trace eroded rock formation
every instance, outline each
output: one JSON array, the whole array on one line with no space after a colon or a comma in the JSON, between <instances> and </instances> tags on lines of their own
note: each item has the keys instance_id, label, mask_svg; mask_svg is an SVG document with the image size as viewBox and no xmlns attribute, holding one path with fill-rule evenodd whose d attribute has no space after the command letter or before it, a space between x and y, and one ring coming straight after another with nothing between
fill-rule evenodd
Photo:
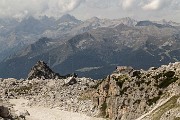
<instances>
[{"instance_id":1,"label":"eroded rock formation","mask_svg":"<svg viewBox=\"0 0 180 120\"><path fill-rule=\"evenodd\" d=\"M48 69L46 65L42 61L35 66L29 76L35 76L30 80L23 80L25 79L18 80L10 78L8 79L0 79L0 98L4 100L15 99L23 98L28 100L28 106L40 106L52 108L57 108L61 110L77 112L86 114L92 116L105 117L114 120L134 120L140 118L137 120L171 120L171 118L180 118L180 101L180 63L178 62L167 65L163 65L158 68L151 68L147 71L141 70L135 70L130 67L120 67L114 72L105 79L103 80L93 80L89 78L80 78L70 77L62 79L54 77L55 73ZM4 115L3 117L6 117L8 112L6 111ZM39 70L41 74L36 74L38 70Z\"/></svg>"}]
</instances>

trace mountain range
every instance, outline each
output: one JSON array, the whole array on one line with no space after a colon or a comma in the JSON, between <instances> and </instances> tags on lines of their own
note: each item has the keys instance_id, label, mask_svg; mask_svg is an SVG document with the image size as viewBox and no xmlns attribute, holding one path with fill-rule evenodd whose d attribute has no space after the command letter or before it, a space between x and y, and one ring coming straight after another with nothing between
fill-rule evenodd
<instances>
[{"instance_id":1,"label":"mountain range","mask_svg":"<svg viewBox=\"0 0 180 120\"><path fill-rule=\"evenodd\" d=\"M180 24L170 21L168 22L164 20L160 21L151 21L147 20L143 21L137 21L130 18L114 19L115 20L105 19L100 19L96 17L83 21L77 19L73 16L68 14L57 19L44 16L37 19L32 17L27 18L20 21L10 19L4 20L0 20L0 68L0 77L5 78L11 77L20 78L26 77L31 68L37 61L42 60L46 62L51 68L62 75L73 72L77 73L81 76L90 77L96 79L104 77L113 71L115 67L121 65L132 66L138 69L146 69L152 66L158 67L158 66L172 62L180 61Z\"/></svg>"}]
</instances>

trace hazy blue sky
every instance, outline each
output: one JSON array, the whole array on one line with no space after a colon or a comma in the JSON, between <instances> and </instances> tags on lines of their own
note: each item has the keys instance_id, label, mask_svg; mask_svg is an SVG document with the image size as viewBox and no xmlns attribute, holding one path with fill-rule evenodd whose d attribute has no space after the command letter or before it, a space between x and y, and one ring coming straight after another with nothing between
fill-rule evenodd
<instances>
[{"instance_id":1,"label":"hazy blue sky","mask_svg":"<svg viewBox=\"0 0 180 120\"><path fill-rule=\"evenodd\" d=\"M43 15L59 17L63 14L69 13L76 16L78 18L83 19L87 19L91 17L96 16L102 18L114 18L131 17L138 20L150 19L153 20L159 20L163 19L172 20L178 22L180 22L180 0L0 0L0 17L15 17L17 18L31 15L36 16Z\"/></svg>"}]
</instances>

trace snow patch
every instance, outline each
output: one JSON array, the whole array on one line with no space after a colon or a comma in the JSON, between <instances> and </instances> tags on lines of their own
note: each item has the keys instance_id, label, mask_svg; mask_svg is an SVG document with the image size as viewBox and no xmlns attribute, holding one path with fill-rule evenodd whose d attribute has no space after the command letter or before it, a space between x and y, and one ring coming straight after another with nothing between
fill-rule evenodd
<instances>
[{"instance_id":1,"label":"snow patch","mask_svg":"<svg viewBox=\"0 0 180 120\"><path fill-rule=\"evenodd\" d=\"M161 46L172 46L173 42L172 41L168 41L166 42Z\"/></svg>"},{"instance_id":2,"label":"snow patch","mask_svg":"<svg viewBox=\"0 0 180 120\"><path fill-rule=\"evenodd\" d=\"M81 40L83 41L80 41L78 45L75 47L79 48L84 46L82 45L86 43L86 40Z\"/></svg>"},{"instance_id":3,"label":"snow patch","mask_svg":"<svg viewBox=\"0 0 180 120\"><path fill-rule=\"evenodd\" d=\"M103 67L84 67L86 68L82 68L75 71L82 72L88 72L94 70L96 70L101 68Z\"/></svg>"}]
</instances>

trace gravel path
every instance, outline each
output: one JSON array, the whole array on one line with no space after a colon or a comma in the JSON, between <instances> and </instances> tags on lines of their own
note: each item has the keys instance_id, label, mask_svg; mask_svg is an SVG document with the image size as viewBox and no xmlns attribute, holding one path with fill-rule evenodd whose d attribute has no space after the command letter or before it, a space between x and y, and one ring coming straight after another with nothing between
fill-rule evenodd
<instances>
[{"instance_id":1,"label":"gravel path","mask_svg":"<svg viewBox=\"0 0 180 120\"><path fill-rule=\"evenodd\" d=\"M26 110L30 113L30 116L26 116L26 119L29 120L105 120L101 118L95 118L87 116L86 115L72 112L63 111L53 108L53 109L42 107L35 106L33 107L27 106L28 100L22 99L11 99L10 102L12 104L14 104L14 109L15 109L17 114Z\"/></svg>"}]
</instances>

